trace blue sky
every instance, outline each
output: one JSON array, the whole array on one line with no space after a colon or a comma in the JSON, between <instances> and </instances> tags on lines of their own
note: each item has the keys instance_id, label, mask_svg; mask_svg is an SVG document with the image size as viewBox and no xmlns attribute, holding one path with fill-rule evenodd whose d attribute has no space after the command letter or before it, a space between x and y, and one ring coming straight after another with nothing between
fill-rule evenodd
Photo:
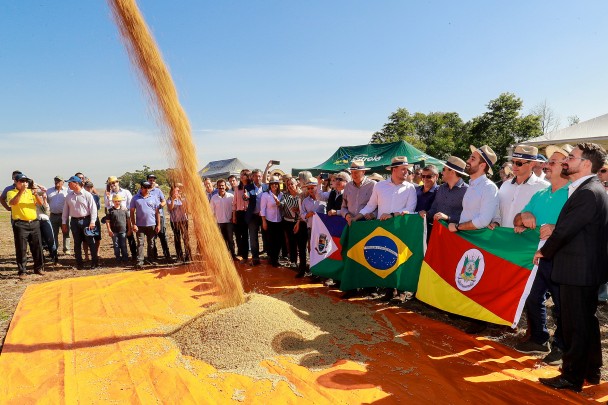
<instances>
[{"instance_id":1,"label":"blue sky","mask_svg":"<svg viewBox=\"0 0 608 405\"><path fill-rule=\"evenodd\" d=\"M526 112L545 99L565 124L571 114L587 120L608 112L606 73L608 57L606 50L608 2L522 1L501 2L407 1L143 1L138 2L169 66L192 126L202 167L207 161L237 156L253 166L263 166L270 158L283 161L283 170L317 164L329 157L338 145L367 143L373 132L381 128L390 113L401 106L413 112L456 111L466 120L485 112L485 104L505 91L513 92L524 100ZM2 2L0 11L0 147L5 152L0 167L7 180L15 167L48 184L54 175L83 171L99 184L105 177L141 168L144 163L156 168L168 167L156 122L121 42L105 1L36 1Z\"/></svg>"}]
</instances>

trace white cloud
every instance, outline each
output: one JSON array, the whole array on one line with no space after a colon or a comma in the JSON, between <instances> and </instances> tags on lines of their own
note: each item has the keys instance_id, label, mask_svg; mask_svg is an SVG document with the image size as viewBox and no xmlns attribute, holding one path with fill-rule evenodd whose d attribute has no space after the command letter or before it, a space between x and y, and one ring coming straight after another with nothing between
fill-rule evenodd
<instances>
[{"instance_id":1,"label":"white cloud","mask_svg":"<svg viewBox=\"0 0 608 405\"><path fill-rule=\"evenodd\" d=\"M69 176L81 170L98 186L103 184L109 175L120 175L125 172L141 169L145 163L153 169L166 168L172 166L164 141L158 133L140 131L114 130L88 130L8 133L0 135L0 148L3 152L0 177L6 185L10 184L10 173L17 168L41 184L50 186L55 175ZM208 129L193 132L201 169L208 161L239 157L243 162L262 169L270 159L281 161L280 168L287 172L293 167L305 168L316 165L326 160L339 146L367 144L373 131L340 129L298 125L283 126L260 126L218 130Z\"/></svg>"}]
</instances>

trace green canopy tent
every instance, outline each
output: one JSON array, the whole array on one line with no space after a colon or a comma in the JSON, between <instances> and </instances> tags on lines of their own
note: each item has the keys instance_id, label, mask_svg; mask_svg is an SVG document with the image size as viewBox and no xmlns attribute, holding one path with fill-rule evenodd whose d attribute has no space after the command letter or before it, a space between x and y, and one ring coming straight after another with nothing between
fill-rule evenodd
<instances>
[{"instance_id":1,"label":"green canopy tent","mask_svg":"<svg viewBox=\"0 0 608 405\"><path fill-rule=\"evenodd\" d=\"M311 168L292 168L292 175L296 175L301 171L308 170L315 176L324 172L337 172L342 170L348 168L353 160L364 160L367 167L371 167L371 172L376 172L382 174L387 174L386 167L390 165L392 158L398 156L406 156L410 164L414 164L422 166L429 164L435 165L440 172L444 166L444 162L426 154L405 141L398 141L398 142L379 144L370 144L354 146L345 146L341 147L328 159L324 162Z\"/></svg>"}]
</instances>

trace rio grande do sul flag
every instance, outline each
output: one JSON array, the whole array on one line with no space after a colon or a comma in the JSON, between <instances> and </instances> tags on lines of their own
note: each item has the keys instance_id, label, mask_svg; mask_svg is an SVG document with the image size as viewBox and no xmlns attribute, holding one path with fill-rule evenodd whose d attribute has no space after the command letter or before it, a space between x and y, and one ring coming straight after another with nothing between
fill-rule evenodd
<instances>
[{"instance_id":1,"label":"rio grande do sul flag","mask_svg":"<svg viewBox=\"0 0 608 405\"><path fill-rule=\"evenodd\" d=\"M426 223L418 214L409 214L382 221L361 221L352 223L348 231L347 246L344 250L344 270L342 274L340 289L344 291L356 288L369 287L389 287L412 292L416 291L421 263L424 256L426 237Z\"/></svg>"},{"instance_id":2,"label":"rio grande do sul flag","mask_svg":"<svg viewBox=\"0 0 608 405\"><path fill-rule=\"evenodd\" d=\"M342 252L342 244L341 239L347 226L346 220L340 216L330 216L323 214L317 214L313 216L311 232L310 247L310 269L313 274L324 277L340 280L341 274L343 269Z\"/></svg>"},{"instance_id":3,"label":"rio grande do sul flag","mask_svg":"<svg viewBox=\"0 0 608 405\"><path fill-rule=\"evenodd\" d=\"M515 234L512 228L499 228L451 233L444 222L435 223L427 251L421 269L417 294L417 298L426 303L443 310L468 317L497 324L516 326L536 273L536 268L531 262L537 249L539 240L539 232L530 230L521 234Z\"/></svg>"}]
</instances>

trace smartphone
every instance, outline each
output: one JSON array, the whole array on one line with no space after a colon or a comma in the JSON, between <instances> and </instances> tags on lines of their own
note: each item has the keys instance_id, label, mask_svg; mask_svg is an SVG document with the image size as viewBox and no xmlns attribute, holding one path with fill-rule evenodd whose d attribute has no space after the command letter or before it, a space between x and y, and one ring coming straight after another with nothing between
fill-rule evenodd
<instances>
[{"instance_id":1,"label":"smartphone","mask_svg":"<svg viewBox=\"0 0 608 405\"><path fill-rule=\"evenodd\" d=\"M270 161L272 165L280 165L280 161L274 160L272 160Z\"/></svg>"},{"instance_id":2,"label":"smartphone","mask_svg":"<svg viewBox=\"0 0 608 405\"><path fill-rule=\"evenodd\" d=\"M327 173L322 173L321 172L320 177L323 180L327 180L329 178L329 174Z\"/></svg>"}]
</instances>

